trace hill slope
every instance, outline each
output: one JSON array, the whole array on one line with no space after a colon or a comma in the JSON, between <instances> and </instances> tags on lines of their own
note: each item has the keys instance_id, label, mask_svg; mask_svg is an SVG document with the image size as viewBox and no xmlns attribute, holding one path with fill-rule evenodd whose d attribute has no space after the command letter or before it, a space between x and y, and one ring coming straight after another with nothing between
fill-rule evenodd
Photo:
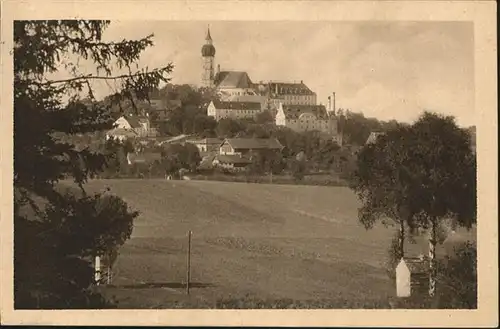
<instances>
[{"instance_id":1,"label":"hill slope","mask_svg":"<svg viewBox=\"0 0 500 329\"><path fill-rule=\"evenodd\" d=\"M112 192L121 196L134 208L141 212L131 238L122 249L115 268L113 284L121 288L112 291L124 307L160 307L169 300L181 300L185 297L182 288L186 274L187 231L193 231L191 280L194 284L190 298L212 301L222 297L237 297L249 294L261 298L289 298L303 300L309 299L344 298L348 300L379 299L394 293L393 283L387 278L383 267L392 231L381 226L367 231L357 221L358 200L351 191L343 187L298 186L191 181L138 180L97 180L89 183L88 188L95 191L110 187Z\"/></svg>"}]
</instances>

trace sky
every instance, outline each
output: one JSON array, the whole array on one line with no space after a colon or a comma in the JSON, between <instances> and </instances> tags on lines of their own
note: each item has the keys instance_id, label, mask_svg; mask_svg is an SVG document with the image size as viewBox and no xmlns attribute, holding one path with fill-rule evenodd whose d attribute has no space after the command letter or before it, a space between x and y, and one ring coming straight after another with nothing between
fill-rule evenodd
<instances>
[{"instance_id":1,"label":"sky","mask_svg":"<svg viewBox=\"0 0 500 329\"><path fill-rule=\"evenodd\" d=\"M302 81L318 95L318 103L326 104L329 95L335 91L337 108L346 108L383 120L413 121L425 110L456 116L459 125L474 125L474 53L473 24L468 22L383 22L285 21L113 21L104 34L106 40L137 39L153 33L155 46L143 52L139 65L151 68L164 66L171 62L175 67L172 73L172 83L200 85L202 70L201 46L205 43L206 30L209 25L216 51L215 64L220 64L222 70L246 71L254 82L274 80L287 81ZM109 92L105 88L101 88L102 97Z\"/></svg>"}]
</instances>

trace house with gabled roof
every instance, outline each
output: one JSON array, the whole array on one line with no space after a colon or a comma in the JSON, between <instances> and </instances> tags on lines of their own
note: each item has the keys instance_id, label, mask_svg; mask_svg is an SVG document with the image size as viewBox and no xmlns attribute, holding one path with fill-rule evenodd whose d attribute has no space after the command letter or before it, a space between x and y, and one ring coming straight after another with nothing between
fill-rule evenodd
<instances>
[{"instance_id":1,"label":"house with gabled roof","mask_svg":"<svg viewBox=\"0 0 500 329\"><path fill-rule=\"evenodd\" d=\"M220 147L219 153L223 155L239 155L243 156L249 154L254 151L264 151L262 150L281 152L284 147L276 138L229 138L224 140Z\"/></svg>"},{"instance_id":2,"label":"house with gabled roof","mask_svg":"<svg viewBox=\"0 0 500 329\"><path fill-rule=\"evenodd\" d=\"M254 118L256 115L264 110L262 102L229 102L225 101L213 100L207 108L207 115L214 117L216 121L218 121L223 118L243 119L246 118Z\"/></svg>"},{"instance_id":3,"label":"house with gabled roof","mask_svg":"<svg viewBox=\"0 0 500 329\"><path fill-rule=\"evenodd\" d=\"M123 140L138 137L145 137L149 136L155 131L151 129L149 118L147 117L131 115L126 115L118 117L114 124L114 128L106 133L106 138L108 139L112 138L117 139L123 141Z\"/></svg>"}]
</instances>

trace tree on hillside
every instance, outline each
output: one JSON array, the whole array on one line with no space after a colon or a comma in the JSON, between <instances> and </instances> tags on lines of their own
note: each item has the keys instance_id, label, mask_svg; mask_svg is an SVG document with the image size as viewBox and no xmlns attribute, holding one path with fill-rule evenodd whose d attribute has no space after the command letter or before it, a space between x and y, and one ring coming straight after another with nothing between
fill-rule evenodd
<instances>
[{"instance_id":1,"label":"tree on hillside","mask_svg":"<svg viewBox=\"0 0 500 329\"><path fill-rule=\"evenodd\" d=\"M105 142L103 153L105 157L105 164L103 170L104 174L108 177L115 177L121 174L126 174L128 169L127 155L130 150L130 146L125 146L122 142L112 139L110 139Z\"/></svg>"},{"instance_id":2,"label":"tree on hillside","mask_svg":"<svg viewBox=\"0 0 500 329\"><path fill-rule=\"evenodd\" d=\"M289 159L288 162L291 172L295 180L299 181L303 180L304 177L307 171L307 157L304 151L300 151L295 157Z\"/></svg>"},{"instance_id":3,"label":"tree on hillside","mask_svg":"<svg viewBox=\"0 0 500 329\"><path fill-rule=\"evenodd\" d=\"M270 111L266 110L265 111L258 113L255 118L255 122L259 124L273 123L276 121Z\"/></svg>"},{"instance_id":4,"label":"tree on hillside","mask_svg":"<svg viewBox=\"0 0 500 329\"><path fill-rule=\"evenodd\" d=\"M312 160L317 163L318 167L322 169L331 169L335 164L336 159L339 155L340 146L336 142L329 140L322 140L317 151L312 155Z\"/></svg>"},{"instance_id":5,"label":"tree on hillside","mask_svg":"<svg viewBox=\"0 0 500 329\"><path fill-rule=\"evenodd\" d=\"M220 138L232 138L236 136L239 132L244 132L246 129L245 125L241 122L239 120L235 120L230 118L223 118L218 121L218 123L216 129L217 136Z\"/></svg>"},{"instance_id":6,"label":"tree on hillside","mask_svg":"<svg viewBox=\"0 0 500 329\"><path fill-rule=\"evenodd\" d=\"M215 137L215 130L217 126L217 121L212 117L210 117L205 114L199 114L194 117L194 127L193 129L195 134L201 137Z\"/></svg>"},{"instance_id":7,"label":"tree on hillside","mask_svg":"<svg viewBox=\"0 0 500 329\"><path fill-rule=\"evenodd\" d=\"M106 42L101 38L109 21L55 21L14 21L14 28L14 213L14 292L15 308L104 308L107 304L101 296L92 292L92 257L116 248L129 238L136 212L130 211L124 202L117 198L106 201L101 194L89 195L83 187L87 179L101 171L106 162L105 154L91 151L87 148L77 148L70 141L58 139L57 134L73 135L112 129L113 120L110 115L110 107L94 100L93 82L98 80L115 81L118 88L110 99L114 101L130 98L145 99L150 90L161 82L167 82L172 66L151 70L143 69L136 71L135 66L143 50L153 45L152 36L137 40ZM78 197L75 193L63 193L58 188L58 181L70 176L82 191ZM94 62L97 69L95 73L81 73L73 62L67 60L73 58ZM71 78L57 80L52 77L65 66ZM112 75L115 67L128 73ZM83 96L91 102L82 102Z\"/></svg>"},{"instance_id":8,"label":"tree on hillside","mask_svg":"<svg viewBox=\"0 0 500 329\"><path fill-rule=\"evenodd\" d=\"M438 231L441 224L448 217L452 217L458 225L469 228L476 222L476 158L472 151L469 137L466 131L457 126L453 117L437 115L426 111L411 127L412 133L411 153L407 168L411 174L411 179L407 184L413 197L413 208L419 216L414 216L420 226L430 228L429 253L431 260L429 295L434 297L436 288L435 251L438 240Z\"/></svg>"},{"instance_id":9,"label":"tree on hillside","mask_svg":"<svg viewBox=\"0 0 500 329\"><path fill-rule=\"evenodd\" d=\"M162 162L164 169L167 174L172 174L177 172L181 169L186 169L191 171L195 171L201 161L201 159L198 148L194 145L189 143L184 144L186 145L176 144L168 144L163 148L162 152Z\"/></svg>"},{"instance_id":10,"label":"tree on hillside","mask_svg":"<svg viewBox=\"0 0 500 329\"><path fill-rule=\"evenodd\" d=\"M411 198L408 187L409 175L407 165L411 148L408 143L409 130L403 127L391 131L377 139L375 143L365 146L358 155L356 166L350 180L350 186L357 194L363 205L359 210L359 219L366 229L372 228L377 221L381 221L385 226L395 223L399 226L398 239L398 249L397 260L404 256L405 228L405 222L410 228L414 228L411 220L413 216L413 210L411 206Z\"/></svg>"},{"instance_id":11,"label":"tree on hillside","mask_svg":"<svg viewBox=\"0 0 500 329\"><path fill-rule=\"evenodd\" d=\"M476 169L475 158L472 154L466 132L456 126L452 117L444 117L430 113L424 113L419 120L410 126L402 125L382 136L374 143L364 147L358 156L357 168L352 178L351 186L357 193L363 203L360 213L360 220L368 228L378 219L386 217L398 220L400 224L401 247L403 243L404 221L412 228L421 227L431 229L429 256L431 260L429 294L435 296L435 251L440 223L448 216L453 216L459 225L470 227L476 220Z\"/></svg>"},{"instance_id":12,"label":"tree on hillside","mask_svg":"<svg viewBox=\"0 0 500 329\"><path fill-rule=\"evenodd\" d=\"M395 120L391 120L387 122L381 121L374 118L368 118L362 113L353 112L349 110L339 109L337 116L339 124L339 131L343 133L344 138L347 143L360 146L364 145L371 132L378 131L384 132L395 128L402 124Z\"/></svg>"},{"instance_id":13,"label":"tree on hillside","mask_svg":"<svg viewBox=\"0 0 500 329\"><path fill-rule=\"evenodd\" d=\"M273 150L263 150L257 151L251 153L251 159L252 163L246 168L249 173L261 175L262 174L267 174L271 175L271 180L273 175L279 174L285 169L286 163L281 153Z\"/></svg>"}]
</instances>

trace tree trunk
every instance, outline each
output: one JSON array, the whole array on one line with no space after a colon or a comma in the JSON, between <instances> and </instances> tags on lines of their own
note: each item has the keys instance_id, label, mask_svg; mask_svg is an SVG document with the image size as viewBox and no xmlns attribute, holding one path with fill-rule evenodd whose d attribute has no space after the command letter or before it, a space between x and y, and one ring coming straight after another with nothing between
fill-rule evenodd
<instances>
[{"instance_id":1,"label":"tree trunk","mask_svg":"<svg viewBox=\"0 0 500 329\"><path fill-rule=\"evenodd\" d=\"M436 236L437 226L436 219L432 218L431 223L432 227L431 228L431 236L429 240L429 254L430 262L429 267L430 265L429 272L429 296L434 298L436 289L436 265L435 261L436 255L436 242L437 244Z\"/></svg>"},{"instance_id":2,"label":"tree trunk","mask_svg":"<svg viewBox=\"0 0 500 329\"><path fill-rule=\"evenodd\" d=\"M96 285L98 285L100 284L101 276L101 262L100 256L95 256L94 271L94 277Z\"/></svg>"},{"instance_id":3,"label":"tree trunk","mask_svg":"<svg viewBox=\"0 0 500 329\"><path fill-rule=\"evenodd\" d=\"M112 279L111 274L112 276L111 270L112 272L111 264L108 264L107 273L107 284L111 284L111 277Z\"/></svg>"},{"instance_id":4,"label":"tree trunk","mask_svg":"<svg viewBox=\"0 0 500 329\"><path fill-rule=\"evenodd\" d=\"M405 229L404 222L402 219L400 222L400 229L398 238L399 242L399 248L400 258L403 258L404 256L404 251L405 233Z\"/></svg>"}]
</instances>

